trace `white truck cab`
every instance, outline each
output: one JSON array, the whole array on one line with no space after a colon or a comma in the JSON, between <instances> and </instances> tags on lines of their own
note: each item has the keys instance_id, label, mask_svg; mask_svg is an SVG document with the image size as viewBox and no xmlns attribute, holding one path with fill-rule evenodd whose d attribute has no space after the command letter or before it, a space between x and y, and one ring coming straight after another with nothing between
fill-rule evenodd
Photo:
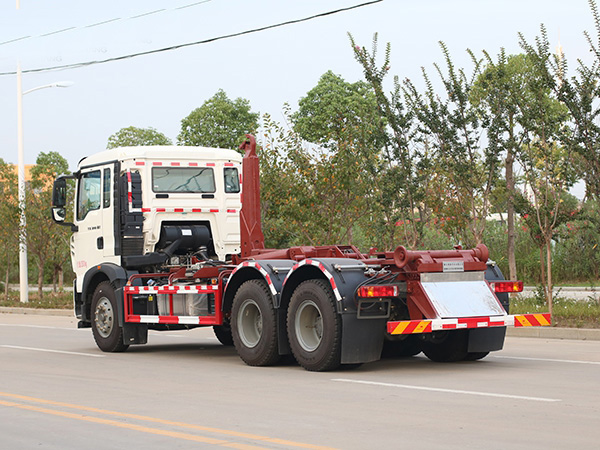
<instances>
[{"instance_id":1,"label":"white truck cab","mask_svg":"<svg viewBox=\"0 0 600 450\"><path fill-rule=\"evenodd\" d=\"M176 146L155 146L151 147L125 147L107 150L81 160L75 174L57 178L57 184L65 183L66 178L76 179L74 215L72 226L71 251L73 269L76 275L75 291L82 292L84 279L89 270L101 264L110 264L131 270L147 272L166 265L180 266L189 264L198 248L203 248L204 257L224 261L240 251L241 168L242 156L234 150ZM53 208L55 220L64 222L64 208Z\"/></svg>"}]
</instances>

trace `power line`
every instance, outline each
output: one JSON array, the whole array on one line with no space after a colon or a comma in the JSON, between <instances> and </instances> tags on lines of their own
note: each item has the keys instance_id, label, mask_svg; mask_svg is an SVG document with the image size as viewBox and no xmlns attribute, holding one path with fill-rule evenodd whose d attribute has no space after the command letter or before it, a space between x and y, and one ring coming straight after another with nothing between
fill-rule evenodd
<instances>
[{"instance_id":1,"label":"power line","mask_svg":"<svg viewBox=\"0 0 600 450\"><path fill-rule=\"evenodd\" d=\"M86 28L90 28L122 20L132 20L163 12L174 11L188 8L212 1L213 0L203 0L178 7L167 9L161 9L144 13L138 14L137 15L125 18L118 17L106 20L96 23L84 26L75 26L50 32L36 36L28 35L2 42L0 42L0 46L31 38L40 38L62 33L68 31Z\"/></svg>"},{"instance_id":2,"label":"power line","mask_svg":"<svg viewBox=\"0 0 600 450\"><path fill-rule=\"evenodd\" d=\"M332 15L382 2L384 0L375 0L352 6L317 14L304 18L291 20L275 24L221 36L210 38L204 40L176 45L168 47L115 57L102 60L91 61L33 69L23 70L22 73L35 73L71 69L119 61L136 57L176 50L182 48L209 43L264 31L289 25L300 23L327 16ZM1 72L0 76L15 75L17 72Z\"/></svg>"}]
</instances>

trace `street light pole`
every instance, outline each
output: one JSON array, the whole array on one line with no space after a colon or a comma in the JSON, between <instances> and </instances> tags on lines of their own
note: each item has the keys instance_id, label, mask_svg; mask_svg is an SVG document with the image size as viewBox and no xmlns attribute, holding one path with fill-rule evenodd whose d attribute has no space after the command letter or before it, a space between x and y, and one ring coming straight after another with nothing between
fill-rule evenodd
<instances>
[{"instance_id":1,"label":"street light pole","mask_svg":"<svg viewBox=\"0 0 600 450\"><path fill-rule=\"evenodd\" d=\"M23 137L22 86L21 66L19 61L17 68L17 114L18 148L18 200L20 216L19 245L19 266L20 300L23 304L28 302L28 268L27 253L26 230L25 199L25 175L23 141Z\"/></svg>"},{"instance_id":2,"label":"street light pole","mask_svg":"<svg viewBox=\"0 0 600 450\"><path fill-rule=\"evenodd\" d=\"M22 75L20 61L17 64L17 122L18 144L18 200L20 216L19 245L19 272L20 294L20 300L23 304L28 302L28 267L27 254L25 202L26 193L25 186L24 144L23 123L23 105L22 107L23 96L36 90L54 87L70 87L74 82L67 81L54 83L33 88L26 91L22 91Z\"/></svg>"}]
</instances>

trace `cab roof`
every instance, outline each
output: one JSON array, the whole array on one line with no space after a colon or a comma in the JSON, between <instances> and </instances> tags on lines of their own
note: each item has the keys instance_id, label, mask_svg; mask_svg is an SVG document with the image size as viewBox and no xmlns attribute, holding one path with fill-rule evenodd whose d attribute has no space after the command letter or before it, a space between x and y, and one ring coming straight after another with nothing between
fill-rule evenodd
<instances>
[{"instance_id":1,"label":"cab roof","mask_svg":"<svg viewBox=\"0 0 600 450\"><path fill-rule=\"evenodd\" d=\"M124 162L125 161L145 161L149 160L168 161L231 162L237 163L241 163L242 159L242 155L235 150L204 147L180 146L168 145L166 146L140 146L120 147L103 151L84 158L78 163L78 169L102 164L114 161Z\"/></svg>"}]
</instances>

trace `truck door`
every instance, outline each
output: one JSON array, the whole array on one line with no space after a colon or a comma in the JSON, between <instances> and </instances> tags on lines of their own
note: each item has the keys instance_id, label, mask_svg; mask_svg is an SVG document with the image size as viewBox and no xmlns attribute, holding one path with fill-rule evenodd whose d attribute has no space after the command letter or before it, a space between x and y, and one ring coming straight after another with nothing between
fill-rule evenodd
<instances>
[{"instance_id":1,"label":"truck door","mask_svg":"<svg viewBox=\"0 0 600 450\"><path fill-rule=\"evenodd\" d=\"M114 184L114 167L104 167L102 170L102 227L102 240L101 244L103 248L103 254L105 261L115 256L115 224L114 220L115 216L115 206L113 203L116 197L113 192Z\"/></svg>"},{"instance_id":2,"label":"truck door","mask_svg":"<svg viewBox=\"0 0 600 450\"><path fill-rule=\"evenodd\" d=\"M78 280L82 280L85 273L89 268L101 263L110 261L114 255L114 231L113 227L114 209L111 204L113 198L112 191L113 187L111 182L112 176L111 166L82 169L77 185L75 212L74 216L78 231L72 235L73 268L77 276Z\"/></svg>"}]
</instances>

